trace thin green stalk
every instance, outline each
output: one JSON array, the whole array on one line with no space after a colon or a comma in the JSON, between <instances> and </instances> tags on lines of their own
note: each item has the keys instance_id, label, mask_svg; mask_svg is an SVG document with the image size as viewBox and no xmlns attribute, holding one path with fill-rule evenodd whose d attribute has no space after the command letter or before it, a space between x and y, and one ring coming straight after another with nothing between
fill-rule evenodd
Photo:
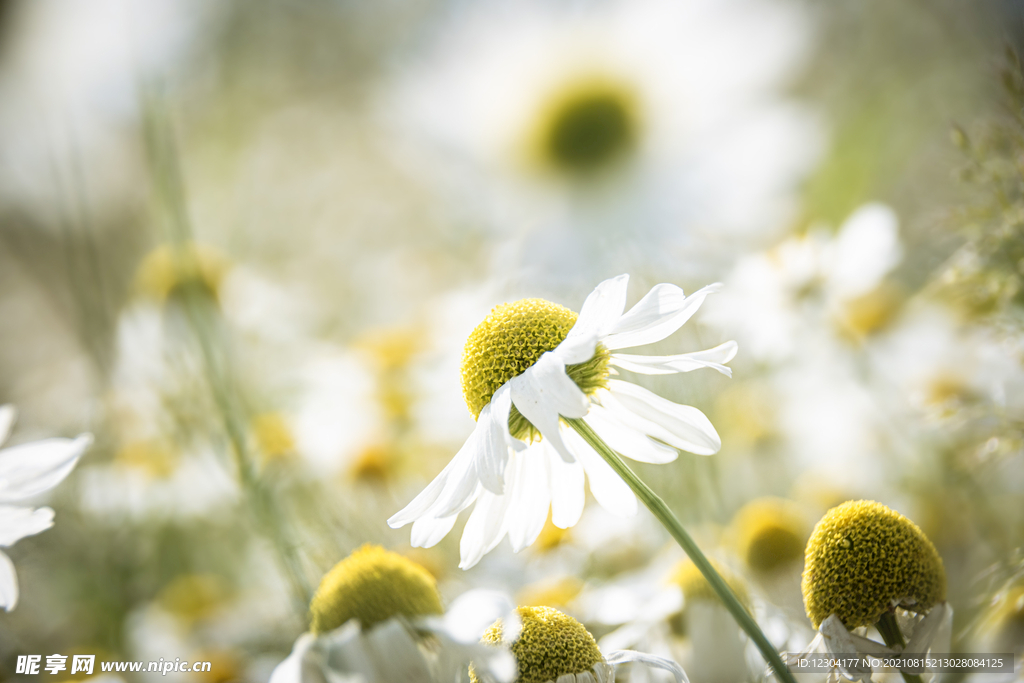
<instances>
[{"instance_id":1,"label":"thin green stalk","mask_svg":"<svg viewBox=\"0 0 1024 683\"><path fill-rule=\"evenodd\" d=\"M888 611L883 613L879 620L875 625L887 646L891 648L898 648L902 651L905 646L905 642L901 632L897 621L893 612ZM920 675L914 674L909 674L901 671L901 675L906 683L922 683L922 679Z\"/></svg>"},{"instance_id":2,"label":"thin green stalk","mask_svg":"<svg viewBox=\"0 0 1024 683\"><path fill-rule=\"evenodd\" d=\"M663 500L649 488L597 434L581 419L566 419L567 423L577 431L602 457L629 486L632 490L669 532L701 572L732 616L752 640L780 680L786 683L795 683L795 679L777 652L732 590L712 565Z\"/></svg>"}]
</instances>

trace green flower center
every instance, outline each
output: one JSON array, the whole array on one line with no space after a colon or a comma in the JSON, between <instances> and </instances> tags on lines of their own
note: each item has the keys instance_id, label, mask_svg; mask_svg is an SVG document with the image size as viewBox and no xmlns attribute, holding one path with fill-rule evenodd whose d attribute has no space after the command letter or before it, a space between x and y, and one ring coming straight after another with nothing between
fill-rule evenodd
<instances>
[{"instance_id":1,"label":"green flower center","mask_svg":"<svg viewBox=\"0 0 1024 683\"><path fill-rule=\"evenodd\" d=\"M934 546L917 526L907 518L879 503L871 501L850 501L830 510L817 524L806 547L802 586L806 612L816 629L830 614L836 614L848 629L877 623L883 612L895 605L920 613L926 612L936 603L945 599L946 579L942 562Z\"/></svg>"},{"instance_id":2,"label":"green flower center","mask_svg":"<svg viewBox=\"0 0 1024 683\"><path fill-rule=\"evenodd\" d=\"M443 609L435 580L425 568L407 558L368 543L334 566L323 578L310 604L311 630L317 635L337 628L351 619L359 619L363 630L395 616L415 617L423 615L442 614Z\"/></svg>"},{"instance_id":3,"label":"green flower center","mask_svg":"<svg viewBox=\"0 0 1024 683\"><path fill-rule=\"evenodd\" d=\"M567 308L542 299L525 299L496 306L484 320L471 333L464 347L461 366L462 388L468 408L476 419L498 389L508 381L520 375L537 362L543 353L554 350L566 337L579 316ZM566 373L585 393L590 394L606 385L609 353L599 345L594 356L584 363L567 366ZM509 420L510 430L513 436L527 441L539 438L537 431L513 406Z\"/></svg>"},{"instance_id":4,"label":"green flower center","mask_svg":"<svg viewBox=\"0 0 1024 683\"><path fill-rule=\"evenodd\" d=\"M633 146L637 135L637 124L632 97L620 87L605 83L591 83L575 89L558 100L550 111L547 125L541 141L543 157L556 168L569 173L586 173L603 168L625 155Z\"/></svg>"},{"instance_id":5,"label":"green flower center","mask_svg":"<svg viewBox=\"0 0 1024 683\"><path fill-rule=\"evenodd\" d=\"M522 628L518 637L510 646L516 661L518 675L513 683L544 683L557 680L560 676L591 671L603 658L595 640L582 624L570 616L550 607L519 607L516 611L522 622ZM482 642L498 646L503 646L503 623L499 620L485 632ZM479 681L471 668L470 677L474 683Z\"/></svg>"},{"instance_id":6,"label":"green flower center","mask_svg":"<svg viewBox=\"0 0 1024 683\"><path fill-rule=\"evenodd\" d=\"M769 573L802 559L805 545L806 528L798 511L788 501L772 499L762 499L750 502L738 512L734 521L739 553L749 567L756 572Z\"/></svg>"}]
</instances>

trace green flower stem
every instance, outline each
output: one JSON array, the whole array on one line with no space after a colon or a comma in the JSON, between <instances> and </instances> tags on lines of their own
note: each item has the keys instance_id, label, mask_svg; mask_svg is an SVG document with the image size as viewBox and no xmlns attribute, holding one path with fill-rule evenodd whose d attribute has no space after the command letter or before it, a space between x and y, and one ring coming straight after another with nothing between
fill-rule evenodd
<instances>
[{"instance_id":1,"label":"green flower stem","mask_svg":"<svg viewBox=\"0 0 1024 683\"><path fill-rule=\"evenodd\" d=\"M589 426L583 419L562 418L594 448L625 482L669 532L698 568L736 621L752 640L780 680L786 683L795 683L795 679L777 652L732 590L711 564L695 542L686 531L678 519L661 498L649 488Z\"/></svg>"},{"instance_id":2,"label":"green flower stem","mask_svg":"<svg viewBox=\"0 0 1024 683\"><path fill-rule=\"evenodd\" d=\"M901 650L905 646L905 642L896 619L894 612L887 611L882 614L879 620L875 625L887 646L891 648L897 647ZM901 671L901 675L906 683L922 683L922 679L920 675L914 674L909 674Z\"/></svg>"}]
</instances>

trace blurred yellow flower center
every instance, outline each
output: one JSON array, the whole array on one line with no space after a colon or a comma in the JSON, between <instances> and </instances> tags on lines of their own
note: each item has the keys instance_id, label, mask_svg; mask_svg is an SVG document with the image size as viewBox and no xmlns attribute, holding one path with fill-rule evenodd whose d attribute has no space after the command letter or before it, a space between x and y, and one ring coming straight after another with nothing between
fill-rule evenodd
<instances>
[{"instance_id":1,"label":"blurred yellow flower center","mask_svg":"<svg viewBox=\"0 0 1024 683\"><path fill-rule=\"evenodd\" d=\"M251 429L260 453L265 461L286 457L296 449L295 439L285 417L279 413L262 413L252 418Z\"/></svg>"},{"instance_id":2,"label":"blurred yellow flower center","mask_svg":"<svg viewBox=\"0 0 1024 683\"><path fill-rule=\"evenodd\" d=\"M806 534L801 515L791 504L784 500L760 499L747 504L737 514L734 520L737 549L748 567L757 572L767 573L802 560L805 544Z\"/></svg>"},{"instance_id":3,"label":"blurred yellow flower center","mask_svg":"<svg viewBox=\"0 0 1024 683\"><path fill-rule=\"evenodd\" d=\"M490 401L494 393L508 381L520 375L537 362L543 353L553 350L565 339L578 317L576 313L564 307L542 299L524 299L519 301L496 306L486 318L471 333L464 347L461 367L462 387L467 405L475 419ZM586 362L566 367L567 373L584 392L591 393L604 386L608 375L608 352L599 346L593 358ZM529 440L537 436L531 425L513 408L510 417L510 431L518 438Z\"/></svg>"},{"instance_id":4,"label":"blurred yellow flower center","mask_svg":"<svg viewBox=\"0 0 1024 683\"><path fill-rule=\"evenodd\" d=\"M677 564L669 576L669 581L679 586L687 604L698 602L711 602L721 604L721 600L708 581L692 561L686 559ZM742 581L732 572L713 559L708 558L710 562L733 591L742 604L749 605L748 593Z\"/></svg>"},{"instance_id":5,"label":"blurred yellow flower center","mask_svg":"<svg viewBox=\"0 0 1024 683\"><path fill-rule=\"evenodd\" d=\"M181 245L163 245L155 249L144 258L138 270L137 279L140 290L147 295L159 301L163 301L190 291L202 292L214 299L218 298L220 285L228 268L228 261L219 253L208 246L191 243Z\"/></svg>"},{"instance_id":6,"label":"blurred yellow flower center","mask_svg":"<svg viewBox=\"0 0 1024 683\"><path fill-rule=\"evenodd\" d=\"M594 665L604 660L593 637L579 621L557 610L549 607L519 607L516 611L523 624L518 638L510 645L517 664L517 676L513 683L544 683L557 680L562 675L592 672ZM484 633L483 642L495 645L503 645L503 625L500 619ZM474 683L479 682L472 670L471 677Z\"/></svg>"},{"instance_id":7,"label":"blurred yellow flower center","mask_svg":"<svg viewBox=\"0 0 1024 683\"><path fill-rule=\"evenodd\" d=\"M394 616L411 617L442 613L443 609L434 578L420 565L402 556L368 543L340 562L325 575L311 602L311 630L318 634L333 630L352 619L358 619L363 629L367 629Z\"/></svg>"},{"instance_id":8,"label":"blurred yellow flower center","mask_svg":"<svg viewBox=\"0 0 1024 683\"><path fill-rule=\"evenodd\" d=\"M575 86L554 100L543 117L538 140L541 158L547 163L564 172L580 174L602 169L624 156L636 143L638 124L633 95L620 85L597 80Z\"/></svg>"},{"instance_id":9,"label":"blurred yellow flower center","mask_svg":"<svg viewBox=\"0 0 1024 683\"><path fill-rule=\"evenodd\" d=\"M945 598L946 578L942 562L934 546L917 526L907 518L879 503L871 501L851 501L829 510L816 526L807 545L802 585L806 612L816 629L829 615L836 614L848 629L874 624L885 611L897 605L922 614Z\"/></svg>"}]
</instances>

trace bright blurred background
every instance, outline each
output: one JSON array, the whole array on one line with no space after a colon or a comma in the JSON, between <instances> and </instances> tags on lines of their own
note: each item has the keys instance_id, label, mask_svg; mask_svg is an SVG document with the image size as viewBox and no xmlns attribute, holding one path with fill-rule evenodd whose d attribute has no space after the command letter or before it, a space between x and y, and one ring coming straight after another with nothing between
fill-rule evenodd
<instances>
[{"instance_id":1,"label":"bright blurred background","mask_svg":"<svg viewBox=\"0 0 1024 683\"><path fill-rule=\"evenodd\" d=\"M524 2L282 0L4 0L0 9L0 401L19 408L10 444L90 430L97 440L73 474L46 499L57 512L55 528L8 548L22 583L18 609L0 615L0 680L12 680L18 653L96 653L99 659L203 659L215 662L209 681L264 681L305 628L308 592L334 563L367 541L407 554L434 573L447 600L480 586L575 614L600 638L639 616L637 585L668 582L680 554L646 511L618 520L591 503L577 528L547 528L538 543L515 556L505 543L469 572L457 569L459 527L434 549L410 549L408 530L390 530L385 521L440 471L473 428L458 382L461 344L494 304L539 296L576 309L598 281L628 271L632 303L653 284L669 280L690 291L713 281L726 283L682 334L652 349L665 354L739 341L732 380L714 373L644 379L645 386L706 412L723 437L720 454L637 468L719 562L732 570L779 644L806 642L812 634L798 595L803 541L825 509L848 499L877 499L918 522L944 558L954 613L954 649L1024 648L1024 383L1022 321L1024 262L1024 82L1014 53L1024 35L1020 2L751 0ZM718 671L691 661L695 638L676 619L660 647L687 663L694 683L756 679L757 672ZM759 555L750 538L762 524L797 538Z\"/></svg>"}]
</instances>

